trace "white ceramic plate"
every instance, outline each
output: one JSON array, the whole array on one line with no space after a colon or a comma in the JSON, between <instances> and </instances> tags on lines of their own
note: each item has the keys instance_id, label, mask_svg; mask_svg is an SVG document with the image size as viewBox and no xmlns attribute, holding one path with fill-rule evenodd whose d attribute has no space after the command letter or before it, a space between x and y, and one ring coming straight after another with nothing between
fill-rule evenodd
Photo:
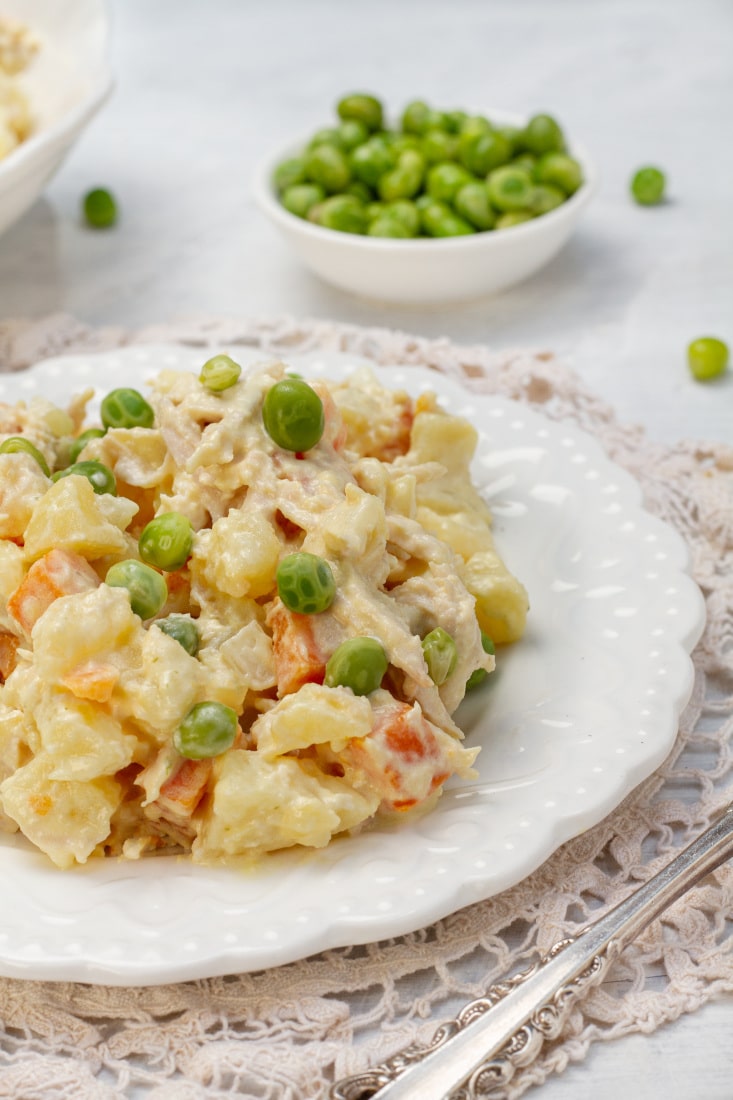
<instances>
[{"instance_id":1,"label":"white ceramic plate","mask_svg":"<svg viewBox=\"0 0 733 1100\"><path fill-rule=\"evenodd\" d=\"M686 574L687 548L674 531L641 509L637 483L608 460L594 440L571 425L552 422L515 402L470 394L440 374L395 366L383 371L385 383L416 392L432 387L450 411L468 416L481 431L474 475L494 513L497 544L531 594L529 625L524 641L499 654L497 676L463 704L458 716L471 744L482 744L476 782L452 781L432 814L334 841L326 850L279 852L248 872L198 866L183 857L159 857L140 862L94 861L79 870L60 872L18 838L0 839L3 915L0 925L0 974L11 976L119 984L151 984L264 968L347 943L367 942L417 929L469 903L493 895L525 877L566 840L597 822L664 759L675 739L678 716L692 689L690 651L702 631L704 612L701 593ZM61 402L92 383L103 393L117 385L139 386L161 366L197 370L205 356L200 350L147 346L106 354L50 360L21 375L0 377L0 401L43 394ZM291 366L306 375L342 376L358 361L336 353L289 358ZM261 352L235 353L245 364L262 358Z\"/></svg>"}]
</instances>

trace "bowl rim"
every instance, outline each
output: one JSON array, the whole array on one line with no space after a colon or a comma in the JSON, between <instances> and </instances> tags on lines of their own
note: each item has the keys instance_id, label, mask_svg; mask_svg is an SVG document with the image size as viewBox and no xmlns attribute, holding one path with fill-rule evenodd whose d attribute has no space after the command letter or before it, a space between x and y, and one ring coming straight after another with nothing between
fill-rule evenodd
<instances>
[{"instance_id":1,"label":"bowl rim","mask_svg":"<svg viewBox=\"0 0 733 1100\"><path fill-rule=\"evenodd\" d=\"M114 85L114 77L110 61L111 13L109 0L98 0L99 13L102 21L102 47L99 58L100 72L88 93L51 125L33 132L5 157L0 162L0 186L13 174L42 156L51 147L63 146L99 109L112 92Z\"/></svg>"},{"instance_id":2,"label":"bowl rim","mask_svg":"<svg viewBox=\"0 0 733 1100\"><path fill-rule=\"evenodd\" d=\"M350 233L319 226L293 214L279 202L271 182L273 170L280 161L300 151L308 140L308 136L297 140L292 140L261 158L255 168L252 185L253 196L263 212L285 229L308 238L375 252L405 252L411 248L419 253L430 247L443 251L476 249L490 247L506 247L508 229L498 233L486 231L464 236L440 238L382 238ZM580 188L560 206L538 217L509 228L511 241L541 233L552 225L571 219L585 206L597 189L599 181L598 169L582 144L574 141L568 144L572 154L582 165L584 178ZM499 109L487 108L474 110L470 108L471 113L482 114L508 125L522 125L526 120L525 116Z\"/></svg>"}]
</instances>

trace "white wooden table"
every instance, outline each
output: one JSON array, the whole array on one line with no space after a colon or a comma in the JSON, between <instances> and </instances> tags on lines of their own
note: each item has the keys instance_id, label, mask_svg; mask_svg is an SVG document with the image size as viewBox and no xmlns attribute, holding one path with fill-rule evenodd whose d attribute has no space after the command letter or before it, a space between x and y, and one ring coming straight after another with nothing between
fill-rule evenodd
<instances>
[{"instance_id":1,"label":"white wooden table","mask_svg":"<svg viewBox=\"0 0 733 1100\"><path fill-rule=\"evenodd\" d=\"M361 4L332 0L194 3L190 0L115 0L113 60L118 80L115 96L87 132L44 198L0 242L0 316L32 315L64 309L91 323L133 327L192 314L312 316L391 327L460 342L549 348L560 354L625 420L643 424L651 437L670 442L682 437L733 441L733 375L705 387L688 377L685 348L696 335L715 334L733 344L733 220L730 215L733 154L729 125L733 96L733 7L721 0L617 0L584 5L576 0L375 0ZM551 266L528 282L496 298L445 309L394 308L349 297L317 281L296 263L253 204L248 185L256 161L273 147L329 121L329 107L344 91L374 89L396 110L417 95L438 105L552 112L591 151L601 171L601 189L576 236ZM543 1087L546 1100L615 1100L625 1094L640 1100L729 1100L733 1095L733 999L728 998L649 1036L596 1046L586 1061ZM83 230L78 217L80 195L94 185L110 186L120 200L121 222L114 234ZM652 162L666 168L670 201L660 208L638 208L628 199L628 180L637 166Z\"/></svg>"}]
</instances>

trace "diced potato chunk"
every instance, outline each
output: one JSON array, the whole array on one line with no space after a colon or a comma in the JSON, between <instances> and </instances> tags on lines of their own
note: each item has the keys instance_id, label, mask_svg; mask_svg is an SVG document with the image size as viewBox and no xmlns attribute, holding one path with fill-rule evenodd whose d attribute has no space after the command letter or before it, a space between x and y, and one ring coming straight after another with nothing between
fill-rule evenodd
<instances>
[{"instance_id":1,"label":"diced potato chunk","mask_svg":"<svg viewBox=\"0 0 733 1100\"><path fill-rule=\"evenodd\" d=\"M308 682L295 694L287 695L253 724L252 731L257 740L258 752L268 759L313 745L329 743L334 752L340 752L352 738L364 738L369 734L372 724L372 711L367 697L353 695L351 690L343 687L333 688Z\"/></svg>"},{"instance_id":2,"label":"diced potato chunk","mask_svg":"<svg viewBox=\"0 0 733 1100\"><path fill-rule=\"evenodd\" d=\"M0 784L0 799L4 812L17 823L25 836L61 868L68 868L76 862L84 863L97 846L109 836L111 818L121 799L121 786L113 779L105 777L87 782L51 779L55 763L53 757L44 754L35 757Z\"/></svg>"},{"instance_id":3,"label":"diced potato chunk","mask_svg":"<svg viewBox=\"0 0 733 1100\"><path fill-rule=\"evenodd\" d=\"M324 847L333 835L355 826L373 814L378 803L378 797L356 792L344 779L325 775L311 762L288 757L266 760L257 752L234 749L215 760L213 795L192 851L198 856L233 855L253 850L270 851L297 844L315 847Z\"/></svg>"},{"instance_id":4,"label":"diced potato chunk","mask_svg":"<svg viewBox=\"0 0 733 1100\"><path fill-rule=\"evenodd\" d=\"M273 527L265 517L255 512L232 509L227 516L217 519L209 531L198 534L193 553L193 564L201 571L207 583L231 597L249 596L253 598L267 594L274 587L281 546L280 540Z\"/></svg>"},{"instance_id":5,"label":"diced potato chunk","mask_svg":"<svg viewBox=\"0 0 733 1100\"><path fill-rule=\"evenodd\" d=\"M123 551L129 546L122 531L137 510L138 506L107 494L97 495L86 477L72 475L55 482L36 503L25 533L25 547L27 559L34 561L56 547L72 551L90 560Z\"/></svg>"}]
</instances>

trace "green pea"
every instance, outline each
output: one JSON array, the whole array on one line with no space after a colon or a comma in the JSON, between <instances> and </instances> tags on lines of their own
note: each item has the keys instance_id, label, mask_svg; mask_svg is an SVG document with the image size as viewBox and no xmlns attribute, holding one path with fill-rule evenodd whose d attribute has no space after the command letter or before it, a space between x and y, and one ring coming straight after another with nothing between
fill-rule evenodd
<instances>
[{"instance_id":1,"label":"green pea","mask_svg":"<svg viewBox=\"0 0 733 1100\"><path fill-rule=\"evenodd\" d=\"M447 162L435 165L428 170L426 181L426 191L433 199L450 203L462 186L471 181L471 176L462 165L451 162Z\"/></svg>"},{"instance_id":2,"label":"green pea","mask_svg":"<svg viewBox=\"0 0 733 1100\"><path fill-rule=\"evenodd\" d=\"M518 155L512 159L511 164L514 167L521 168L529 174L533 179L536 168L539 159L533 154L524 152Z\"/></svg>"},{"instance_id":3,"label":"green pea","mask_svg":"<svg viewBox=\"0 0 733 1100\"><path fill-rule=\"evenodd\" d=\"M485 133L462 135L460 139L459 156L461 162L468 171L477 176L484 176L496 168L504 164L510 159L511 151L510 144L504 136L496 131L490 131Z\"/></svg>"},{"instance_id":4,"label":"green pea","mask_svg":"<svg viewBox=\"0 0 733 1100\"><path fill-rule=\"evenodd\" d=\"M422 647L429 674L434 683L439 686L443 684L455 670L458 658L457 646L452 636L441 627L436 627L427 634L422 640Z\"/></svg>"},{"instance_id":5,"label":"green pea","mask_svg":"<svg viewBox=\"0 0 733 1100\"><path fill-rule=\"evenodd\" d=\"M440 110L430 109L426 118L426 131L433 130L448 130L448 116L446 112Z\"/></svg>"},{"instance_id":6,"label":"green pea","mask_svg":"<svg viewBox=\"0 0 733 1100\"><path fill-rule=\"evenodd\" d=\"M292 185L282 195L282 204L290 213L302 218L306 218L310 210L325 199L326 193L323 187L318 184L308 183Z\"/></svg>"},{"instance_id":7,"label":"green pea","mask_svg":"<svg viewBox=\"0 0 733 1100\"><path fill-rule=\"evenodd\" d=\"M348 118L342 122L337 131L341 148L347 151L351 150L367 141L369 136L369 129L360 119L354 118Z\"/></svg>"},{"instance_id":8,"label":"green pea","mask_svg":"<svg viewBox=\"0 0 733 1100\"><path fill-rule=\"evenodd\" d=\"M727 370L729 361L729 349L723 341L714 337L700 337L690 343L687 350L687 356L689 369L695 379L705 381L715 378L721 375Z\"/></svg>"},{"instance_id":9,"label":"green pea","mask_svg":"<svg viewBox=\"0 0 733 1100\"><path fill-rule=\"evenodd\" d=\"M387 209L387 204L380 201L374 201L366 205L365 209L368 223L369 223L381 216Z\"/></svg>"},{"instance_id":10,"label":"green pea","mask_svg":"<svg viewBox=\"0 0 733 1100\"><path fill-rule=\"evenodd\" d=\"M476 135L486 133L492 130L491 122L484 116L476 115L474 116L468 116L464 119L459 132L461 136L468 135Z\"/></svg>"},{"instance_id":11,"label":"green pea","mask_svg":"<svg viewBox=\"0 0 733 1100\"><path fill-rule=\"evenodd\" d=\"M349 688L357 695L368 695L379 687L387 670L388 662L383 646L375 639L370 637L355 637L343 642L332 655L326 665L325 684L330 687L344 686Z\"/></svg>"},{"instance_id":12,"label":"green pea","mask_svg":"<svg viewBox=\"0 0 733 1100\"><path fill-rule=\"evenodd\" d=\"M303 157L294 157L285 160L276 166L273 175L273 185L280 195L290 187L304 183L306 179L305 168L305 161Z\"/></svg>"},{"instance_id":13,"label":"green pea","mask_svg":"<svg viewBox=\"0 0 733 1100\"><path fill-rule=\"evenodd\" d=\"M417 235L410 232L404 224L399 220L391 216L384 214L373 219L369 224L367 234L372 237L403 239L409 239Z\"/></svg>"},{"instance_id":14,"label":"green pea","mask_svg":"<svg viewBox=\"0 0 733 1100\"><path fill-rule=\"evenodd\" d=\"M474 230L470 223L455 213L446 202L435 201L421 210L421 220L424 231L431 237L450 237L473 234Z\"/></svg>"},{"instance_id":15,"label":"green pea","mask_svg":"<svg viewBox=\"0 0 733 1100\"><path fill-rule=\"evenodd\" d=\"M69 459L70 463L76 462L86 445L91 439L104 437L106 433L105 429L91 428L86 430L73 440L69 449Z\"/></svg>"},{"instance_id":16,"label":"green pea","mask_svg":"<svg viewBox=\"0 0 733 1100\"><path fill-rule=\"evenodd\" d=\"M537 114L530 119L521 133L521 144L528 151L538 156L551 151L563 151L565 147L564 136L561 128L554 118L545 114Z\"/></svg>"},{"instance_id":17,"label":"green pea","mask_svg":"<svg viewBox=\"0 0 733 1100\"><path fill-rule=\"evenodd\" d=\"M105 582L108 586L125 588L129 595L132 611L144 620L154 617L165 604L168 594L166 582L161 574L149 566L134 559L127 559L111 566L106 575Z\"/></svg>"},{"instance_id":18,"label":"green pea","mask_svg":"<svg viewBox=\"0 0 733 1100\"><path fill-rule=\"evenodd\" d=\"M183 614L172 614L162 619L155 620L153 624L170 637L177 641L190 656L196 656L200 645L200 636L197 624L190 616Z\"/></svg>"},{"instance_id":19,"label":"green pea","mask_svg":"<svg viewBox=\"0 0 733 1100\"><path fill-rule=\"evenodd\" d=\"M318 614L328 609L334 600L336 593L336 585L332 571L327 561L316 555L302 551L287 555L279 563L276 574L276 580L279 596L284 605L291 611L303 614Z\"/></svg>"},{"instance_id":20,"label":"green pea","mask_svg":"<svg viewBox=\"0 0 733 1100\"><path fill-rule=\"evenodd\" d=\"M305 452L315 446L322 436L325 425L325 418L322 400L303 379L286 377L273 385L266 394L263 405L263 421L265 429L275 444L283 449L295 452Z\"/></svg>"},{"instance_id":21,"label":"green pea","mask_svg":"<svg viewBox=\"0 0 733 1100\"><path fill-rule=\"evenodd\" d=\"M238 721L236 713L233 709L217 701L204 701L195 705L188 713L173 734L173 745L182 757L195 760L208 758L220 755L231 747L235 740L238 732Z\"/></svg>"},{"instance_id":22,"label":"green pea","mask_svg":"<svg viewBox=\"0 0 733 1100\"><path fill-rule=\"evenodd\" d=\"M632 195L636 202L642 205L657 205L663 200L666 186L666 179L664 174L659 168L648 166L637 170L631 181L630 188Z\"/></svg>"},{"instance_id":23,"label":"green pea","mask_svg":"<svg viewBox=\"0 0 733 1100\"><path fill-rule=\"evenodd\" d=\"M447 132L451 134L458 134L465 124L468 117L467 113L462 110L452 110L445 113L445 124Z\"/></svg>"},{"instance_id":24,"label":"green pea","mask_svg":"<svg viewBox=\"0 0 733 1100\"><path fill-rule=\"evenodd\" d=\"M108 228L115 224L118 215L116 202L112 194L104 188L96 188L86 193L82 201L82 207L84 218L89 226L96 229Z\"/></svg>"},{"instance_id":25,"label":"green pea","mask_svg":"<svg viewBox=\"0 0 733 1100\"><path fill-rule=\"evenodd\" d=\"M423 136L421 149L427 164L434 164L457 159L459 148L459 139L455 134L442 130L432 129Z\"/></svg>"},{"instance_id":26,"label":"green pea","mask_svg":"<svg viewBox=\"0 0 733 1100\"><path fill-rule=\"evenodd\" d=\"M376 187L381 176L396 165L398 155L390 145L381 137L373 137L368 141L354 149L351 153L349 162L351 170L356 177L371 187Z\"/></svg>"},{"instance_id":27,"label":"green pea","mask_svg":"<svg viewBox=\"0 0 733 1100\"><path fill-rule=\"evenodd\" d=\"M116 496L117 492L115 475L107 466L97 460L85 460L76 462L62 470L58 471L52 475L52 481L57 481L68 476L83 476L89 481L95 493L99 495L106 494Z\"/></svg>"},{"instance_id":28,"label":"green pea","mask_svg":"<svg viewBox=\"0 0 733 1100\"><path fill-rule=\"evenodd\" d=\"M403 112L401 119L401 128L406 133L420 135L425 133L428 128L431 115L431 110L427 104L421 100L414 100L407 104Z\"/></svg>"},{"instance_id":29,"label":"green pea","mask_svg":"<svg viewBox=\"0 0 733 1100\"><path fill-rule=\"evenodd\" d=\"M310 182L318 184L329 194L341 191L350 182L351 174L348 161L344 153L333 145L322 143L307 151L305 159L305 167L307 176Z\"/></svg>"},{"instance_id":30,"label":"green pea","mask_svg":"<svg viewBox=\"0 0 733 1100\"><path fill-rule=\"evenodd\" d=\"M456 213L462 217L477 229L485 231L493 228L496 221L496 214L489 201L487 186L482 180L465 184L456 194L453 203Z\"/></svg>"},{"instance_id":31,"label":"green pea","mask_svg":"<svg viewBox=\"0 0 733 1100\"><path fill-rule=\"evenodd\" d=\"M410 199L420 190L425 170L425 161L421 154L414 150L407 150L399 155L396 167L379 177L378 190L381 199L388 202L400 199Z\"/></svg>"},{"instance_id":32,"label":"green pea","mask_svg":"<svg viewBox=\"0 0 733 1100\"><path fill-rule=\"evenodd\" d=\"M421 151L422 147L421 139L417 135L400 133L395 131L390 132L386 132L382 135L384 139L397 156L408 150Z\"/></svg>"},{"instance_id":33,"label":"green pea","mask_svg":"<svg viewBox=\"0 0 733 1100\"><path fill-rule=\"evenodd\" d=\"M495 227L496 230L504 230L527 222L533 219L534 215L528 210L513 210L501 214L497 220Z\"/></svg>"},{"instance_id":34,"label":"green pea","mask_svg":"<svg viewBox=\"0 0 733 1100\"><path fill-rule=\"evenodd\" d=\"M318 130L310 139L307 146L308 150L315 149L318 145L325 144L332 145L338 149L344 151L346 147L343 143L342 137L339 129L329 127Z\"/></svg>"},{"instance_id":35,"label":"green pea","mask_svg":"<svg viewBox=\"0 0 733 1100\"><path fill-rule=\"evenodd\" d=\"M416 236L420 230L420 214L415 202L407 199L402 199L388 203L383 208L383 213L389 217L401 223L407 230L409 236Z\"/></svg>"},{"instance_id":36,"label":"green pea","mask_svg":"<svg viewBox=\"0 0 733 1100\"><path fill-rule=\"evenodd\" d=\"M508 143L510 150L510 157L514 157L520 150L522 142L522 132L521 128L509 125L503 125L495 127L495 132L501 134Z\"/></svg>"},{"instance_id":37,"label":"green pea","mask_svg":"<svg viewBox=\"0 0 733 1100\"><path fill-rule=\"evenodd\" d=\"M190 556L193 546L193 528L188 518L179 512L169 512L157 516L146 525L139 538L138 549L143 561L160 569L170 572L182 568Z\"/></svg>"},{"instance_id":38,"label":"green pea","mask_svg":"<svg viewBox=\"0 0 733 1100\"><path fill-rule=\"evenodd\" d=\"M549 184L539 184L533 188L529 209L533 215L540 215L545 214L555 209L561 205L566 201L567 195L557 187Z\"/></svg>"},{"instance_id":39,"label":"green pea","mask_svg":"<svg viewBox=\"0 0 733 1100\"><path fill-rule=\"evenodd\" d=\"M511 211L527 208L531 202L533 183L529 175L524 170L511 166L504 166L496 169L489 174L487 181L489 199L492 205L502 212Z\"/></svg>"},{"instance_id":40,"label":"green pea","mask_svg":"<svg viewBox=\"0 0 733 1100\"><path fill-rule=\"evenodd\" d=\"M472 690L485 680L488 676L488 672L484 668L480 668L473 671L466 682L466 691ZM486 653L494 655L495 651L494 643L488 635L481 631L481 639L482 647Z\"/></svg>"},{"instance_id":41,"label":"green pea","mask_svg":"<svg viewBox=\"0 0 733 1100\"><path fill-rule=\"evenodd\" d=\"M372 202L374 198L374 194L371 188L362 181L357 179L352 181L345 189L344 194L351 195L357 198L363 203L368 204Z\"/></svg>"},{"instance_id":42,"label":"green pea","mask_svg":"<svg viewBox=\"0 0 733 1100\"><path fill-rule=\"evenodd\" d=\"M582 169L578 161L564 153L550 152L540 157L535 170L534 177L538 183L551 185L561 190L568 196L574 194L582 184L583 180Z\"/></svg>"},{"instance_id":43,"label":"green pea","mask_svg":"<svg viewBox=\"0 0 733 1100\"><path fill-rule=\"evenodd\" d=\"M383 118L383 110L381 102L371 94L355 93L342 98L337 105L337 113L342 120L354 119L362 123L369 132L381 129Z\"/></svg>"},{"instance_id":44,"label":"green pea","mask_svg":"<svg viewBox=\"0 0 733 1100\"><path fill-rule=\"evenodd\" d=\"M0 453L4 454L17 453L26 453L33 458L47 477L50 477L50 469L44 456L34 444L24 437L18 436L12 436L5 439L0 446Z\"/></svg>"},{"instance_id":45,"label":"green pea","mask_svg":"<svg viewBox=\"0 0 733 1100\"><path fill-rule=\"evenodd\" d=\"M325 228L349 233L362 234L367 230L367 219L364 204L353 195L341 194L331 196L309 211L309 220Z\"/></svg>"},{"instance_id":46,"label":"green pea","mask_svg":"<svg viewBox=\"0 0 733 1100\"><path fill-rule=\"evenodd\" d=\"M236 384L241 374L242 367L226 354L219 354L207 360L202 367L198 379L205 388L215 393L222 392Z\"/></svg>"},{"instance_id":47,"label":"green pea","mask_svg":"<svg viewBox=\"0 0 733 1100\"><path fill-rule=\"evenodd\" d=\"M124 428L141 427L148 428L152 427L154 420L154 413L152 408L149 404L137 390L128 388L119 388L109 392L102 401L100 412L103 425L107 428Z\"/></svg>"}]
</instances>

